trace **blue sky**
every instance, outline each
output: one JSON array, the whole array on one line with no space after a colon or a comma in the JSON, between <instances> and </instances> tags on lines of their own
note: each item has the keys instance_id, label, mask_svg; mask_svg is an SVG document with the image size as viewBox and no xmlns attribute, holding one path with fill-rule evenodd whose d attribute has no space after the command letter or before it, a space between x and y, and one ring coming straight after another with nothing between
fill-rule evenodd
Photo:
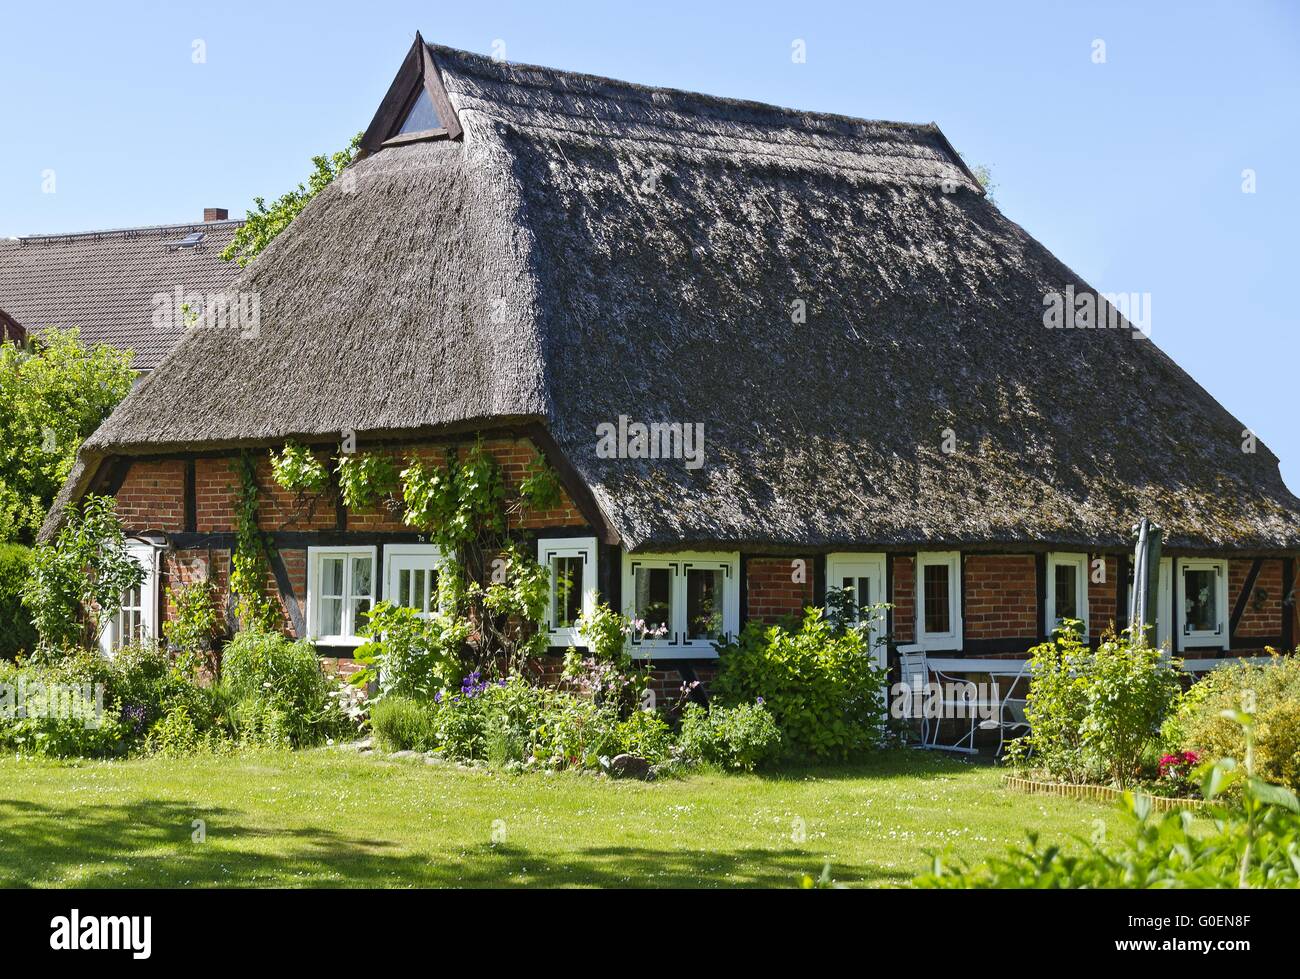
<instances>
[{"instance_id":1,"label":"blue sky","mask_svg":"<svg viewBox=\"0 0 1300 979\"><path fill-rule=\"evenodd\" d=\"M256 195L273 197L305 177L311 154L337 149L367 124L417 29L431 40L490 54L499 40L507 58L656 84L873 118L938 123L967 160L992 167L999 207L1102 291L1150 293L1153 339L1279 455L1289 486L1300 491L1300 441L1291 394L1300 375L1295 289L1300 221L1300 4L1293 2L1135 3L733 3L407 3L227 3L63 3L8 5L0 19L6 90L0 111L0 236L196 220L205 206L223 206L240 216ZM1242 193L1243 170L1255 172L1256 193ZM795 39L806 42L806 63L790 59ZM1093 62L1096 40L1105 42L1105 63ZM206 62L194 63L195 40L205 46ZM43 193L43 177L53 170L54 193Z\"/></svg>"}]
</instances>

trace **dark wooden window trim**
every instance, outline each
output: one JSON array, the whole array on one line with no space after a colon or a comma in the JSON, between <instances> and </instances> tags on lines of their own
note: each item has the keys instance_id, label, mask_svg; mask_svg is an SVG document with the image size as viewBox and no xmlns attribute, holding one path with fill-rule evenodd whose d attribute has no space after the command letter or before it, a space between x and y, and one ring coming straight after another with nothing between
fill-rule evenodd
<instances>
[{"instance_id":1,"label":"dark wooden window trim","mask_svg":"<svg viewBox=\"0 0 1300 979\"><path fill-rule=\"evenodd\" d=\"M417 33L415 40L362 138L361 147L363 152L375 152L384 147L434 139L459 139L464 133L443 84L440 71L421 35ZM408 112L422 89L426 91L445 128L407 134L398 134Z\"/></svg>"}]
</instances>

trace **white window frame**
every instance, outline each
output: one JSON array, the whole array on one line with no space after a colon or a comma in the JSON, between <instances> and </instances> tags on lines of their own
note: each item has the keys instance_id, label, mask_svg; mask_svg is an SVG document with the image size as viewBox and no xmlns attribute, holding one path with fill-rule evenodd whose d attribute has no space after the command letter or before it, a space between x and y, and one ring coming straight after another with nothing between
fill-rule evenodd
<instances>
[{"instance_id":1,"label":"white window frame","mask_svg":"<svg viewBox=\"0 0 1300 979\"><path fill-rule=\"evenodd\" d=\"M844 577L868 577L879 583L879 598L868 597L868 605L888 603L886 568L886 556L882 553L835 552L827 555L826 585L828 589L842 587L840 583ZM870 622L869 636L872 651L879 667L886 668L888 664L888 649L884 643L877 645L876 640L885 633L887 627L885 615L881 612ZM855 604L861 604L855 594Z\"/></svg>"},{"instance_id":2,"label":"white window frame","mask_svg":"<svg viewBox=\"0 0 1300 979\"><path fill-rule=\"evenodd\" d=\"M369 556L371 560L370 606L373 610L376 600L376 587L379 575L378 556L378 547L373 545L352 545L348 546L308 546L307 617L307 631L309 640L323 645L342 646L359 646L367 640L355 634L357 628L361 623L352 623L352 634L334 635L322 635L319 628L320 601L319 597L321 560L327 557L338 557ZM347 626L350 615L351 579L351 560L345 560L343 625Z\"/></svg>"},{"instance_id":3,"label":"white window frame","mask_svg":"<svg viewBox=\"0 0 1300 979\"><path fill-rule=\"evenodd\" d=\"M158 548L145 541L127 540L126 551L145 570L145 576L141 584L141 621L145 640L155 639L159 635L157 619L159 574ZM99 649L107 656L113 655L124 643L119 628L119 608L112 609L106 616L99 635Z\"/></svg>"},{"instance_id":4,"label":"white window frame","mask_svg":"<svg viewBox=\"0 0 1300 979\"><path fill-rule=\"evenodd\" d=\"M588 618L594 613L597 600L597 571L598 549L595 537L578 537L574 538L538 538L538 562L550 572L552 559L580 557L583 561L584 588L581 599L581 614ZM577 627L555 628L556 589L557 582L552 575L548 588L548 599L544 621L552 646L562 646L585 647L588 642Z\"/></svg>"},{"instance_id":5,"label":"white window frame","mask_svg":"<svg viewBox=\"0 0 1300 979\"><path fill-rule=\"evenodd\" d=\"M711 566L724 571L723 617L723 635L717 642L729 642L739 633L740 552L676 552L669 554L623 554L622 589L624 613L628 618L636 618L634 567L665 568L671 570L672 619L669 634L661 638L628 637L631 653L635 658L670 659L699 658L717 658L714 639L687 640L687 566Z\"/></svg>"},{"instance_id":6,"label":"white window frame","mask_svg":"<svg viewBox=\"0 0 1300 979\"><path fill-rule=\"evenodd\" d=\"M1175 563L1177 597L1175 605L1177 648L1180 652L1187 648L1219 648L1227 650L1230 644L1230 613L1227 606L1228 594L1228 561L1219 559L1178 559ZM1217 575L1215 600L1219 618L1219 628L1215 631L1186 632L1185 573L1189 571L1214 571Z\"/></svg>"},{"instance_id":7,"label":"white window frame","mask_svg":"<svg viewBox=\"0 0 1300 979\"><path fill-rule=\"evenodd\" d=\"M1085 643L1090 635L1090 625L1088 601L1090 564L1088 553L1049 552L1046 561L1046 586L1044 622L1049 636L1062 625L1056 612L1055 569L1059 566L1073 566L1076 570L1076 604L1079 612L1078 617L1083 623L1083 638Z\"/></svg>"},{"instance_id":8,"label":"white window frame","mask_svg":"<svg viewBox=\"0 0 1300 979\"><path fill-rule=\"evenodd\" d=\"M1157 608L1155 612L1155 643L1157 649L1172 649L1169 618L1173 604L1172 599L1173 563L1171 558L1161 558L1158 564L1157 599ZM1133 582L1130 577L1128 584L1128 620L1131 621L1134 607L1134 595ZM1134 574L1130 561L1129 575Z\"/></svg>"},{"instance_id":9,"label":"white window frame","mask_svg":"<svg viewBox=\"0 0 1300 979\"><path fill-rule=\"evenodd\" d=\"M436 575L447 562L447 558L435 544L386 544L383 549L383 599L392 604L397 604L398 584L401 570L426 570ZM417 569L403 568L398 565L404 563L401 558L426 558ZM431 584L431 601L436 605L437 593L436 584ZM428 613L419 613L422 618L432 617L432 611Z\"/></svg>"},{"instance_id":10,"label":"white window frame","mask_svg":"<svg viewBox=\"0 0 1300 979\"><path fill-rule=\"evenodd\" d=\"M961 601L964 585L960 552L932 552L918 552L916 559L915 605L916 609L915 644L925 650L961 651L964 632L961 612ZM950 630L942 633L929 633L924 629L925 616L924 567L943 565L949 567L949 610Z\"/></svg>"}]
</instances>

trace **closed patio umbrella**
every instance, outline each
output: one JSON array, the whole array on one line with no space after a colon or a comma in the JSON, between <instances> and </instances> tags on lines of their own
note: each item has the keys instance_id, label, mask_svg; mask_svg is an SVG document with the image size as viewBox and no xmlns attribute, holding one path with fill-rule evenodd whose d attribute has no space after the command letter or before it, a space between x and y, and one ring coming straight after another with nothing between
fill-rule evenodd
<instances>
[{"instance_id":1,"label":"closed patio umbrella","mask_svg":"<svg viewBox=\"0 0 1300 979\"><path fill-rule=\"evenodd\" d=\"M1156 612L1158 604L1158 581L1163 529L1143 517L1136 527L1137 541L1134 554L1133 599L1130 615L1130 630L1133 641L1146 643L1154 633Z\"/></svg>"}]
</instances>

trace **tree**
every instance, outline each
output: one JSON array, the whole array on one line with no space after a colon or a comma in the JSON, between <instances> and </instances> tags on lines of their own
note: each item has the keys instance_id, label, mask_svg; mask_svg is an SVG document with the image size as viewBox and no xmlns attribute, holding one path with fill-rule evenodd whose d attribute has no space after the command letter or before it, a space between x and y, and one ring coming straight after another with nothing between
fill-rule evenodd
<instances>
[{"instance_id":1,"label":"tree","mask_svg":"<svg viewBox=\"0 0 1300 979\"><path fill-rule=\"evenodd\" d=\"M38 652L43 656L55 656L68 646L80 644L89 648L97 642L105 617L118 608L124 592L143 583L144 571L128 550L124 531L116 512L116 502L112 497L88 495L81 506L67 505L65 523L54 543L39 545L31 554L31 568L23 596L40 638Z\"/></svg>"},{"instance_id":2,"label":"tree","mask_svg":"<svg viewBox=\"0 0 1300 979\"><path fill-rule=\"evenodd\" d=\"M130 390L135 377L130 365L132 353L101 345L88 349L80 343L79 330L45 330L34 350L8 342L0 343L0 541L32 543L51 503L72 468L79 447Z\"/></svg>"},{"instance_id":3,"label":"tree","mask_svg":"<svg viewBox=\"0 0 1300 979\"><path fill-rule=\"evenodd\" d=\"M268 208L263 197L254 198L256 210L247 211L245 222L236 232L230 244L222 251L221 256L226 261L235 261L242 269L267 247L297 216L310 201L336 178L356 157L362 136L359 132L351 141L348 147L329 156L319 155L311 158L315 168L306 185L299 183L296 189L286 192Z\"/></svg>"}]
</instances>

